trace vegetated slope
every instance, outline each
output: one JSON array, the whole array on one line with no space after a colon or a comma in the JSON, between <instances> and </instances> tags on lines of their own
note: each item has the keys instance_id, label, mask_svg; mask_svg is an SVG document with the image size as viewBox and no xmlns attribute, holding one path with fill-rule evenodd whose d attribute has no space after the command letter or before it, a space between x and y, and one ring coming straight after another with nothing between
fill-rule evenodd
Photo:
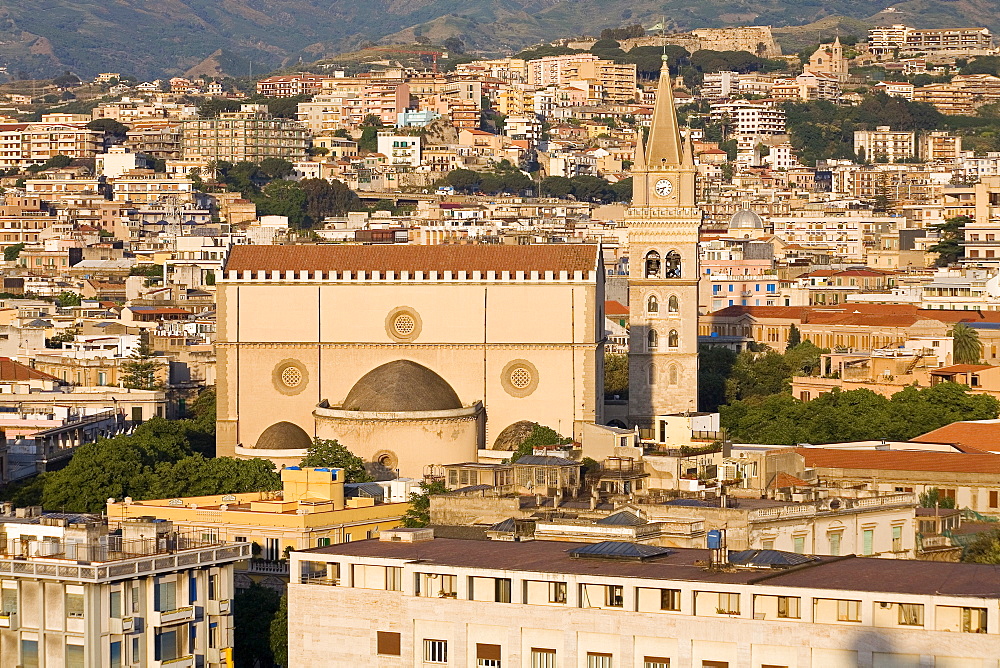
<instances>
[{"instance_id":1,"label":"vegetated slope","mask_svg":"<svg viewBox=\"0 0 1000 668\"><path fill-rule=\"evenodd\" d=\"M884 22L907 22L918 26L953 25L986 25L1000 30L1000 17L995 10L995 0L907 0L896 5L898 12L877 14L885 8L885 0L706 0L411 0L155 0L0 0L0 62L13 74L50 75L67 68L87 77L101 71L120 71L146 77L185 72L222 49L220 60L231 74L246 74L252 60L255 73L303 60L313 60L403 33L408 37L439 42L450 36L460 37L469 49L492 53L576 34L596 34L603 28L635 23L651 26L664 20L668 30L755 24L779 26L802 25L833 15Z\"/></svg>"}]
</instances>

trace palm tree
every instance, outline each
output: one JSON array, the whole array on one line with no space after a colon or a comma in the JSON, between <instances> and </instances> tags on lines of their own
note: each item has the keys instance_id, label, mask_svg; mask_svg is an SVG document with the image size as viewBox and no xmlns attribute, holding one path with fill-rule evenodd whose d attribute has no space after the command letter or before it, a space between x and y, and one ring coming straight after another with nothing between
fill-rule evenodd
<instances>
[{"instance_id":1,"label":"palm tree","mask_svg":"<svg viewBox=\"0 0 1000 668\"><path fill-rule=\"evenodd\" d=\"M957 364L976 364L980 362L982 353L982 346L980 342L978 332L974 329L963 323L956 323L953 327L950 332L953 342L953 362Z\"/></svg>"}]
</instances>

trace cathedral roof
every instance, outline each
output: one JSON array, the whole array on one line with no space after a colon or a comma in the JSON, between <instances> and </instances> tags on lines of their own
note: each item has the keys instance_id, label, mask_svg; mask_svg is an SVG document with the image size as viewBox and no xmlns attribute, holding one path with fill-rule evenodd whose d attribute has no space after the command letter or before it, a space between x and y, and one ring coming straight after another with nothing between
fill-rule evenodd
<instances>
[{"instance_id":1,"label":"cathedral roof","mask_svg":"<svg viewBox=\"0 0 1000 668\"><path fill-rule=\"evenodd\" d=\"M396 272L461 272L512 272L588 272L596 270L598 246L583 244L536 244L519 246L493 245L300 245L291 246L271 245L238 245L231 250L225 271L279 271Z\"/></svg>"},{"instance_id":2,"label":"cathedral roof","mask_svg":"<svg viewBox=\"0 0 1000 668\"><path fill-rule=\"evenodd\" d=\"M681 141L673 97L672 84L666 61L662 65L661 74L658 85L651 128L649 138L649 145L645 162L648 167L653 168L663 165L680 165L682 160Z\"/></svg>"},{"instance_id":3,"label":"cathedral roof","mask_svg":"<svg viewBox=\"0 0 1000 668\"><path fill-rule=\"evenodd\" d=\"M398 360L381 365L368 372L353 386L343 404L342 410L373 412L409 412L449 410L462 408L462 404L453 388L437 373L417 363L407 360Z\"/></svg>"},{"instance_id":4,"label":"cathedral roof","mask_svg":"<svg viewBox=\"0 0 1000 668\"><path fill-rule=\"evenodd\" d=\"M254 449L279 450L306 450L312 445L312 439L300 426L287 421L282 421L273 424L262 432L254 445Z\"/></svg>"},{"instance_id":5,"label":"cathedral roof","mask_svg":"<svg viewBox=\"0 0 1000 668\"><path fill-rule=\"evenodd\" d=\"M761 217L753 211L749 209L741 209L734 213L730 220L729 225L730 229L736 228L743 229L759 229L763 228L763 223Z\"/></svg>"}]
</instances>

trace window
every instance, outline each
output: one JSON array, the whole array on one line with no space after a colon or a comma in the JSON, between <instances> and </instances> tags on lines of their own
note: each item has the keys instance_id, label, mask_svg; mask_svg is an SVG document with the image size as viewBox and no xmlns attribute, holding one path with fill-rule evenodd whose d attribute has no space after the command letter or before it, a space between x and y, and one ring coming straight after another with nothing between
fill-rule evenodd
<instances>
[{"instance_id":1,"label":"window","mask_svg":"<svg viewBox=\"0 0 1000 668\"><path fill-rule=\"evenodd\" d=\"M174 610L177 608L176 603L176 584L173 579L167 580L158 579L155 585L154 594L154 609L161 612Z\"/></svg>"},{"instance_id":2,"label":"window","mask_svg":"<svg viewBox=\"0 0 1000 668\"><path fill-rule=\"evenodd\" d=\"M793 551L798 554L805 554L805 536L793 536Z\"/></svg>"},{"instance_id":3,"label":"window","mask_svg":"<svg viewBox=\"0 0 1000 668\"><path fill-rule=\"evenodd\" d=\"M967 608L962 608L962 631L969 633L986 633L987 627L987 609L981 608Z\"/></svg>"},{"instance_id":4,"label":"window","mask_svg":"<svg viewBox=\"0 0 1000 668\"><path fill-rule=\"evenodd\" d=\"M647 301L647 312L652 313L658 313L658 301L656 295L651 295Z\"/></svg>"},{"instance_id":5,"label":"window","mask_svg":"<svg viewBox=\"0 0 1000 668\"><path fill-rule=\"evenodd\" d=\"M724 661L719 661L704 660L702 663L702 668L729 668L729 663Z\"/></svg>"},{"instance_id":6,"label":"window","mask_svg":"<svg viewBox=\"0 0 1000 668\"><path fill-rule=\"evenodd\" d=\"M670 330L668 337L668 347L673 348L678 347L679 343L679 338L677 330Z\"/></svg>"},{"instance_id":7,"label":"window","mask_svg":"<svg viewBox=\"0 0 1000 668\"><path fill-rule=\"evenodd\" d=\"M775 542L774 539L766 539L762 541L762 549L767 550L773 550Z\"/></svg>"},{"instance_id":8,"label":"window","mask_svg":"<svg viewBox=\"0 0 1000 668\"><path fill-rule=\"evenodd\" d=\"M17 589L13 588L3 588L0 597L0 614L8 615L17 613Z\"/></svg>"},{"instance_id":9,"label":"window","mask_svg":"<svg viewBox=\"0 0 1000 668\"><path fill-rule=\"evenodd\" d=\"M996 491L989 491L989 507L994 509L1000 507L1000 494Z\"/></svg>"},{"instance_id":10,"label":"window","mask_svg":"<svg viewBox=\"0 0 1000 668\"><path fill-rule=\"evenodd\" d=\"M901 625L912 626L923 626L923 605L919 604L908 604L904 603L899 605L898 623Z\"/></svg>"},{"instance_id":11,"label":"window","mask_svg":"<svg viewBox=\"0 0 1000 668\"><path fill-rule=\"evenodd\" d=\"M678 370L676 365L671 365L668 370L668 384L673 386L678 384Z\"/></svg>"},{"instance_id":12,"label":"window","mask_svg":"<svg viewBox=\"0 0 1000 668\"><path fill-rule=\"evenodd\" d=\"M84 668L85 662L84 646L76 644L67 644L65 647L65 668Z\"/></svg>"},{"instance_id":13,"label":"window","mask_svg":"<svg viewBox=\"0 0 1000 668\"><path fill-rule=\"evenodd\" d=\"M392 632L378 631L376 636L377 644L377 654L382 655L401 656L401 634L397 632Z\"/></svg>"},{"instance_id":14,"label":"window","mask_svg":"<svg viewBox=\"0 0 1000 668\"><path fill-rule=\"evenodd\" d=\"M860 622L860 601L852 600L837 600L837 621L854 622Z\"/></svg>"},{"instance_id":15,"label":"window","mask_svg":"<svg viewBox=\"0 0 1000 668\"><path fill-rule=\"evenodd\" d=\"M423 641L424 649L424 663L447 663L447 641L441 640L434 640L426 639Z\"/></svg>"},{"instance_id":16,"label":"window","mask_svg":"<svg viewBox=\"0 0 1000 668\"><path fill-rule=\"evenodd\" d=\"M122 591L110 591L109 608L109 618L120 618L122 615Z\"/></svg>"},{"instance_id":17,"label":"window","mask_svg":"<svg viewBox=\"0 0 1000 668\"><path fill-rule=\"evenodd\" d=\"M903 526L892 526L892 550L895 552L903 551L902 530Z\"/></svg>"},{"instance_id":18,"label":"window","mask_svg":"<svg viewBox=\"0 0 1000 668\"><path fill-rule=\"evenodd\" d=\"M648 379L648 384L652 385L656 384L656 377L657 373L656 368L654 364L650 364L647 371Z\"/></svg>"},{"instance_id":19,"label":"window","mask_svg":"<svg viewBox=\"0 0 1000 668\"><path fill-rule=\"evenodd\" d=\"M38 640L29 640L21 639L21 663L22 668L38 668L39 663L38 650Z\"/></svg>"},{"instance_id":20,"label":"window","mask_svg":"<svg viewBox=\"0 0 1000 668\"><path fill-rule=\"evenodd\" d=\"M494 644L476 643L477 666L481 668L500 668L501 664L501 646Z\"/></svg>"},{"instance_id":21,"label":"window","mask_svg":"<svg viewBox=\"0 0 1000 668\"><path fill-rule=\"evenodd\" d=\"M188 602L193 605L198 599L197 582L197 578L193 572L188 575L189 593L189 598Z\"/></svg>"},{"instance_id":22,"label":"window","mask_svg":"<svg viewBox=\"0 0 1000 668\"><path fill-rule=\"evenodd\" d=\"M266 538L263 554L263 559L270 561L278 561L280 554L280 546L278 538Z\"/></svg>"},{"instance_id":23,"label":"window","mask_svg":"<svg viewBox=\"0 0 1000 668\"><path fill-rule=\"evenodd\" d=\"M668 312L675 313L679 311L679 302L677 296L671 295L668 300Z\"/></svg>"},{"instance_id":24,"label":"window","mask_svg":"<svg viewBox=\"0 0 1000 668\"><path fill-rule=\"evenodd\" d=\"M154 652L154 659L158 661L170 661L184 655L183 645L184 639L184 634L175 629L166 631L162 631L156 634Z\"/></svg>"},{"instance_id":25,"label":"window","mask_svg":"<svg viewBox=\"0 0 1000 668\"><path fill-rule=\"evenodd\" d=\"M739 603L739 594L733 593L719 593L718 595L719 599L717 613L720 614L740 614Z\"/></svg>"},{"instance_id":26,"label":"window","mask_svg":"<svg viewBox=\"0 0 1000 668\"><path fill-rule=\"evenodd\" d=\"M84 618L84 598L83 594L67 593L65 597L65 609L66 617L75 618Z\"/></svg>"},{"instance_id":27,"label":"window","mask_svg":"<svg viewBox=\"0 0 1000 668\"><path fill-rule=\"evenodd\" d=\"M663 657L654 657L646 656L644 659L644 668L670 668L670 662L669 658Z\"/></svg>"},{"instance_id":28,"label":"window","mask_svg":"<svg viewBox=\"0 0 1000 668\"><path fill-rule=\"evenodd\" d=\"M862 554L865 556L870 556L874 553L873 549L874 529L863 529L863 537Z\"/></svg>"},{"instance_id":29,"label":"window","mask_svg":"<svg viewBox=\"0 0 1000 668\"><path fill-rule=\"evenodd\" d=\"M666 254L664 265L664 278L681 278L682 274L681 259L680 255L676 251L672 251Z\"/></svg>"},{"instance_id":30,"label":"window","mask_svg":"<svg viewBox=\"0 0 1000 668\"><path fill-rule=\"evenodd\" d=\"M122 668L122 642L120 641L110 642L110 668Z\"/></svg>"},{"instance_id":31,"label":"window","mask_svg":"<svg viewBox=\"0 0 1000 668\"><path fill-rule=\"evenodd\" d=\"M220 594L219 583L220 585L219 574L210 574L208 577L208 600L217 600Z\"/></svg>"},{"instance_id":32,"label":"window","mask_svg":"<svg viewBox=\"0 0 1000 668\"><path fill-rule=\"evenodd\" d=\"M130 597L131 603L131 610L133 614L137 614L139 612L141 599L140 589L138 584L133 584Z\"/></svg>"},{"instance_id":33,"label":"window","mask_svg":"<svg viewBox=\"0 0 1000 668\"><path fill-rule=\"evenodd\" d=\"M552 649L536 648L531 648L531 668L557 668L556 655L556 650Z\"/></svg>"},{"instance_id":34,"label":"window","mask_svg":"<svg viewBox=\"0 0 1000 668\"><path fill-rule=\"evenodd\" d=\"M800 612L800 597L778 596L778 603L777 618L798 619L801 617Z\"/></svg>"},{"instance_id":35,"label":"window","mask_svg":"<svg viewBox=\"0 0 1000 668\"><path fill-rule=\"evenodd\" d=\"M680 611L681 595L681 591L673 589L660 589L660 609L670 611Z\"/></svg>"},{"instance_id":36,"label":"window","mask_svg":"<svg viewBox=\"0 0 1000 668\"><path fill-rule=\"evenodd\" d=\"M402 567L386 567L386 591L402 591Z\"/></svg>"},{"instance_id":37,"label":"window","mask_svg":"<svg viewBox=\"0 0 1000 668\"><path fill-rule=\"evenodd\" d=\"M837 532L828 534L829 546L829 554L835 556L839 556L841 547L842 533L840 532Z\"/></svg>"},{"instance_id":38,"label":"window","mask_svg":"<svg viewBox=\"0 0 1000 668\"><path fill-rule=\"evenodd\" d=\"M511 601L511 579L507 578L494 578L495 602L510 603Z\"/></svg>"},{"instance_id":39,"label":"window","mask_svg":"<svg viewBox=\"0 0 1000 668\"><path fill-rule=\"evenodd\" d=\"M551 603L565 604L567 601L567 584L563 582L550 582L548 585L548 602Z\"/></svg>"},{"instance_id":40,"label":"window","mask_svg":"<svg viewBox=\"0 0 1000 668\"><path fill-rule=\"evenodd\" d=\"M317 547L322 547L331 545L331 540L329 537L317 538Z\"/></svg>"},{"instance_id":41,"label":"window","mask_svg":"<svg viewBox=\"0 0 1000 668\"><path fill-rule=\"evenodd\" d=\"M608 585L605 590L605 607L623 607L623 587L618 585Z\"/></svg>"},{"instance_id":42,"label":"window","mask_svg":"<svg viewBox=\"0 0 1000 668\"><path fill-rule=\"evenodd\" d=\"M654 251L649 251L645 257L645 278L655 278L659 277L660 269L660 256L658 252Z\"/></svg>"},{"instance_id":43,"label":"window","mask_svg":"<svg viewBox=\"0 0 1000 668\"><path fill-rule=\"evenodd\" d=\"M647 348L649 351L653 351L657 349L658 345L658 334L654 329L650 329L647 335Z\"/></svg>"},{"instance_id":44,"label":"window","mask_svg":"<svg viewBox=\"0 0 1000 668\"><path fill-rule=\"evenodd\" d=\"M613 658L611 654L603 653L593 653L587 652L587 668L613 668Z\"/></svg>"}]
</instances>

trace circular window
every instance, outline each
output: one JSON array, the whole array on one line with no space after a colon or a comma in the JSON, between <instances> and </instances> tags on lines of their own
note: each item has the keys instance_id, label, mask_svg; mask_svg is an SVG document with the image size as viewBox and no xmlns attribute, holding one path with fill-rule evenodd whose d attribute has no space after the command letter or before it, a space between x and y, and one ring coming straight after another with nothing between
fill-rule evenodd
<instances>
[{"instance_id":1,"label":"circular window","mask_svg":"<svg viewBox=\"0 0 1000 668\"><path fill-rule=\"evenodd\" d=\"M537 387L539 374L536 368L531 362L522 359L510 361L504 368L500 377L501 384L507 393L517 398L527 397L534 392Z\"/></svg>"},{"instance_id":2,"label":"circular window","mask_svg":"<svg viewBox=\"0 0 1000 668\"><path fill-rule=\"evenodd\" d=\"M306 366L300 361L295 359L285 359L276 364L272 372L272 385L279 393L287 395L295 395L305 390L309 380L309 373Z\"/></svg>"},{"instance_id":3,"label":"circular window","mask_svg":"<svg viewBox=\"0 0 1000 668\"><path fill-rule=\"evenodd\" d=\"M385 319L385 329L390 338L398 342L412 342L420 335L422 324L420 317L416 311L410 307L402 306L391 310Z\"/></svg>"},{"instance_id":4,"label":"circular window","mask_svg":"<svg viewBox=\"0 0 1000 668\"><path fill-rule=\"evenodd\" d=\"M281 371L281 382L289 388L296 388L302 381L302 373L297 367L290 366Z\"/></svg>"},{"instance_id":5,"label":"circular window","mask_svg":"<svg viewBox=\"0 0 1000 668\"><path fill-rule=\"evenodd\" d=\"M393 330L401 337L406 337L412 334L416 327L415 319L409 313L402 313L396 317L393 323Z\"/></svg>"}]
</instances>

